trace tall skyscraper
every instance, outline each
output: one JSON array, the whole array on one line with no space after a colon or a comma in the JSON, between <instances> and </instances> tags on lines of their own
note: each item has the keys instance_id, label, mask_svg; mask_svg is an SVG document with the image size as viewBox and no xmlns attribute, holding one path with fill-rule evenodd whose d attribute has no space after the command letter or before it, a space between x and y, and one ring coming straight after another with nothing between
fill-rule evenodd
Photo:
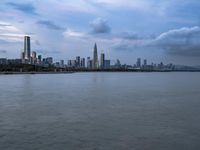
<instances>
[{"instance_id":1,"label":"tall skyscraper","mask_svg":"<svg viewBox=\"0 0 200 150\"><path fill-rule=\"evenodd\" d=\"M105 65L105 54L103 53L101 53L100 64L100 68L103 69L104 69Z\"/></svg>"},{"instance_id":2,"label":"tall skyscraper","mask_svg":"<svg viewBox=\"0 0 200 150\"><path fill-rule=\"evenodd\" d=\"M87 56L87 67L88 69L92 69L92 61L89 56L88 58Z\"/></svg>"},{"instance_id":3,"label":"tall skyscraper","mask_svg":"<svg viewBox=\"0 0 200 150\"><path fill-rule=\"evenodd\" d=\"M141 58L137 58L137 63L136 64L139 69L141 66Z\"/></svg>"},{"instance_id":4,"label":"tall skyscraper","mask_svg":"<svg viewBox=\"0 0 200 150\"><path fill-rule=\"evenodd\" d=\"M36 64L37 62L37 54L34 50L32 53L31 62L32 64Z\"/></svg>"},{"instance_id":5,"label":"tall skyscraper","mask_svg":"<svg viewBox=\"0 0 200 150\"><path fill-rule=\"evenodd\" d=\"M80 67L80 56L77 56L76 59L76 67Z\"/></svg>"},{"instance_id":6,"label":"tall skyscraper","mask_svg":"<svg viewBox=\"0 0 200 150\"><path fill-rule=\"evenodd\" d=\"M60 60L60 67L64 67L64 60Z\"/></svg>"},{"instance_id":7,"label":"tall skyscraper","mask_svg":"<svg viewBox=\"0 0 200 150\"><path fill-rule=\"evenodd\" d=\"M96 43L95 43L93 55L93 69L98 69L98 58L97 47Z\"/></svg>"},{"instance_id":8,"label":"tall skyscraper","mask_svg":"<svg viewBox=\"0 0 200 150\"><path fill-rule=\"evenodd\" d=\"M30 60L31 48L31 46L30 43L31 45L30 41L30 37L29 36L25 36L24 39L24 58L28 60Z\"/></svg>"},{"instance_id":9,"label":"tall skyscraper","mask_svg":"<svg viewBox=\"0 0 200 150\"><path fill-rule=\"evenodd\" d=\"M85 58L81 58L81 62L80 66L83 68L85 68Z\"/></svg>"},{"instance_id":10,"label":"tall skyscraper","mask_svg":"<svg viewBox=\"0 0 200 150\"><path fill-rule=\"evenodd\" d=\"M105 64L104 68L106 69L110 69L110 60L105 60Z\"/></svg>"},{"instance_id":11,"label":"tall skyscraper","mask_svg":"<svg viewBox=\"0 0 200 150\"><path fill-rule=\"evenodd\" d=\"M144 64L142 65L147 66L147 61L148 60L144 59Z\"/></svg>"},{"instance_id":12,"label":"tall skyscraper","mask_svg":"<svg viewBox=\"0 0 200 150\"><path fill-rule=\"evenodd\" d=\"M24 52L21 52L21 59L24 60L24 56L25 58L24 53Z\"/></svg>"},{"instance_id":13,"label":"tall skyscraper","mask_svg":"<svg viewBox=\"0 0 200 150\"><path fill-rule=\"evenodd\" d=\"M33 59L37 59L37 54L34 50L32 53L32 57Z\"/></svg>"},{"instance_id":14,"label":"tall skyscraper","mask_svg":"<svg viewBox=\"0 0 200 150\"><path fill-rule=\"evenodd\" d=\"M42 60L42 56L40 55L38 55L38 60L41 61Z\"/></svg>"}]
</instances>

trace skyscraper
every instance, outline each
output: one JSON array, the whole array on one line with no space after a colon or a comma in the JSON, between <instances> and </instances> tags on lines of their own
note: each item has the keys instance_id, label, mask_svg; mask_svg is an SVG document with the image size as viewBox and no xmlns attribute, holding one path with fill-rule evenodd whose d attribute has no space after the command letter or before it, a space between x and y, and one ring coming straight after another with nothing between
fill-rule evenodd
<instances>
[{"instance_id":1,"label":"skyscraper","mask_svg":"<svg viewBox=\"0 0 200 150\"><path fill-rule=\"evenodd\" d=\"M80 66L83 68L85 68L85 58L81 58L81 62Z\"/></svg>"},{"instance_id":2,"label":"skyscraper","mask_svg":"<svg viewBox=\"0 0 200 150\"><path fill-rule=\"evenodd\" d=\"M88 69L92 69L92 61L89 56L88 58L87 56L87 67Z\"/></svg>"},{"instance_id":3,"label":"skyscraper","mask_svg":"<svg viewBox=\"0 0 200 150\"><path fill-rule=\"evenodd\" d=\"M104 68L106 69L110 69L110 60L105 60L105 64Z\"/></svg>"},{"instance_id":4,"label":"skyscraper","mask_svg":"<svg viewBox=\"0 0 200 150\"><path fill-rule=\"evenodd\" d=\"M103 53L101 53L100 64L100 68L103 69L104 69L105 65L105 54Z\"/></svg>"},{"instance_id":5,"label":"skyscraper","mask_svg":"<svg viewBox=\"0 0 200 150\"><path fill-rule=\"evenodd\" d=\"M137 63L136 64L139 69L141 66L141 58L137 58Z\"/></svg>"},{"instance_id":6,"label":"skyscraper","mask_svg":"<svg viewBox=\"0 0 200 150\"><path fill-rule=\"evenodd\" d=\"M21 52L21 59L24 60L24 56L25 58L24 53L24 52Z\"/></svg>"},{"instance_id":7,"label":"skyscraper","mask_svg":"<svg viewBox=\"0 0 200 150\"><path fill-rule=\"evenodd\" d=\"M80 56L77 56L76 59L76 67L80 67Z\"/></svg>"},{"instance_id":8,"label":"skyscraper","mask_svg":"<svg viewBox=\"0 0 200 150\"><path fill-rule=\"evenodd\" d=\"M30 42L30 37L29 36L25 36L24 39L24 58L28 60L30 60L31 47Z\"/></svg>"},{"instance_id":9,"label":"skyscraper","mask_svg":"<svg viewBox=\"0 0 200 150\"><path fill-rule=\"evenodd\" d=\"M98 60L97 47L96 43L95 43L93 55L93 69L98 69Z\"/></svg>"},{"instance_id":10,"label":"skyscraper","mask_svg":"<svg viewBox=\"0 0 200 150\"><path fill-rule=\"evenodd\" d=\"M32 51L32 57L33 59L37 59L37 53L34 51Z\"/></svg>"},{"instance_id":11,"label":"skyscraper","mask_svg":"<svg viewBox=\"0 0 200 150\"><path fill-rule=\"evenodd\" d=\"M37 62L37 53L34 51L32 52L31 63L36 64Z\"/></svg>"},{"instance_id":12,"label":"skyscraper","mask_svg":"<svg viewBox=\"0 0 200 150\"><path fill-rule=\"evenodd\" d=\"M148 60L144 59L144 64L142 65L147 66L147 61Z\"/></svg>"}]
</instances>

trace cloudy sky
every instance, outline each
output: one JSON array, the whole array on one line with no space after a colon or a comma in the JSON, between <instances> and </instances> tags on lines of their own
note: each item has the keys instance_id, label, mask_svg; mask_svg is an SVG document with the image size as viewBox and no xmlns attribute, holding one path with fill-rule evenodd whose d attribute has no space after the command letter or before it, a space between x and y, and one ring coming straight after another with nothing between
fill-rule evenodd
<instances>
[{"instance_id":1,"label":"cloudy sky","mask_svg":"<svg viewBox=\"0 0 200 150\"><path fill-rule=\"evenodd\" d=\"M113 63L116 59L120 59L122 63L135 64L137 56L143 59L147 59L149 63L154 62L159 62L181 64L200 65L200 0L19 0L15 1L11 0L0 0L0 57L14 58L19 57L23 47L23 35L31 35L32 49L46 57L53 56L55 60L64 59L64 60L71 59L78 55L82 57L92 56L92 51L95 41L97 44L99 53L104 52Z\"/></svg>"}]
</instances>

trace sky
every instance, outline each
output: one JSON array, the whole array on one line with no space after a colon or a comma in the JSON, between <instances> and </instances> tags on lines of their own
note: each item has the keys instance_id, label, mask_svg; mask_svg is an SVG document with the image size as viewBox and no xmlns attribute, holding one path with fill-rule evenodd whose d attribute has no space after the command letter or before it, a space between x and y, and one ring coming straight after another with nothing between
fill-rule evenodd
<instances>
[{"instance_id":1,"label":"sky","mask_svg":"<svg viewBox=\"0 0 200 150\"><path fill-rule=\"evenodd\" d=\"M153 62L157 63L161 62L188 65L200 65L200 0L19 0L15 1L11 0L0 0L0 58L19 58L20 54L23 49L23 37L27 35L31 36L31 50L35 51L45 57L53 56L55 61L73 59L77 56L86 57L92 55L94 44L96 41L98 48L98 54L105 52L106 59L110 59L113 64L118 58L123 63L134 65L138 57L147 60L149 64Z\"/></svg>"}]
</instances>

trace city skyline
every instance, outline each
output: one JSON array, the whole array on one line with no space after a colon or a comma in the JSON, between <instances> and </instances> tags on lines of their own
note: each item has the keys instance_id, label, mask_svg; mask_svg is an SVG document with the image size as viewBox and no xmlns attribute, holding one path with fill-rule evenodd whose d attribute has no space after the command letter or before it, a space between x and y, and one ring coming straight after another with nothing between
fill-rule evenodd
<instances>
[{"instance_id":1,"label":"city skyline","mask_svg":"<svg viewBox=\"0 0 200 150\"><path fill-rule=\"evenodd\" d=\"M32 66L31 68L39 67L43 68L50 69L54 68L57 72L57 69L66 70L88 71L106 71L104 70L111 71L164 71L173 71L182 69L191 70L197 70L200 68L193 66L181 66L181 68L171 63L165 64L161 62L157 64L153 62L149 63L147 63L147 59L143 59L143 64L141 58L137 58L137 60L135 64L121 64L120 60L118 58L114 63L109 59L105 59L107 58L104 52L98 53L97 43L94 44L93 52L92 56L94 57L87 56L87 60L79 55L74 59L70 59L66 61L62 59L58 61L56 59L56 62L52 56L50 56L46 57L40 54L39 54L35 51L31 51L31 37L29 36L24 36L24 48L21 53L20 58L9 59L5 58L0 58L0 64L4 69L4 67L9 69L10 66L14 71L16 67L11 67L12 65L20 67L25 66ZM19 68L15 70L19 71L23 71L24 70Z\"/></svg>"},{"instance_id":2,"label":"city skyline","mask_svg":"<svg viewBox=\"0 0 200 150\"><path fill-rule=\"evenodd\" d=\"M189 1L179 0L170 1L136 0L114 0L100 0L96 1L90 0L78 0L75 2L71 0L67 1L63 0L58 1L54 0L50 1L26 0L22 0L19 2L14 2L10 0L1 0L0 5L0 58L16 58L23 49L23 36L31 36L32 51L36 51L42 55L48 55L54 57L56 61L61 59L68 60L80 55L86 59L93 51L94 42L98 43L99 55L103 51L105 55L114 60L119 59L123 63L130 64L134 64L138 57L150 60L157 63L161 62L188 65L200 65L200 47L200 32L198 11L200 7L200 2L193 0Z\"/></svg>"}]
</instances>

